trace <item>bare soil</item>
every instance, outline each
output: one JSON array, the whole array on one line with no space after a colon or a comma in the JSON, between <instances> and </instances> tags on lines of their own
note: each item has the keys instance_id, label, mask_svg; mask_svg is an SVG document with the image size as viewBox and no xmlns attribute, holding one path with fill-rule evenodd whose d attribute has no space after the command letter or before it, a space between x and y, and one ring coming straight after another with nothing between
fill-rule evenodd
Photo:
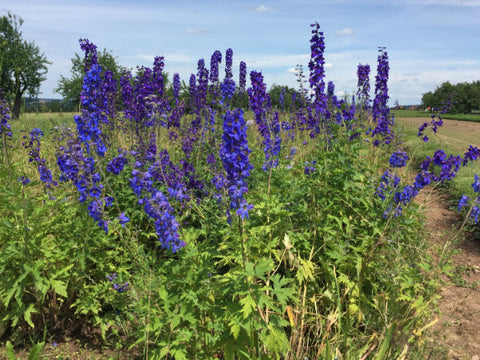
<instances>
[{"instance_id":1,"label":"bare soil","mask_svg":"<svg viewBox=\"0 0 480 360\"><path fill-rule=\"evenodd\" d=\"M447 195L436 191L429 193L424 192L419 195L418 201L424 204L425 214L427 221L426 230L429 235L433 254L439 259L443 252L454 251L451 260L452 269L449 276L443 278L444 282L440 292L438 321L430 332L431 339L437 346L447 349L448 359L463 359L480 360L480 240L473 234L465 231L459 232L463 220L457 211L453 209ZM444 125L440 128L437 136L460 151L465 151L470 144L480 144L480 123L444 120ZM398 119L397 121L411 125L420 126L426 119Z\"/></svg>"}]
</instances>

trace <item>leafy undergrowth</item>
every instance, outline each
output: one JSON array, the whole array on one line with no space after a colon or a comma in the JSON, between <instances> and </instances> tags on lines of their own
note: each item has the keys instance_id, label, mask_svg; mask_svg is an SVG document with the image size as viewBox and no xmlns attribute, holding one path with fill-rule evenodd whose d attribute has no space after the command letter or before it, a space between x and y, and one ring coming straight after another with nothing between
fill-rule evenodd
<instances>
[{"instance_id":1,"label":"leafy undergrowth","mask_svg":"<svg viewBox=\"0 0 480 360\"><path fill-rule=\"evenodd\" d=\"M367 94L368 68L362 67L360 104L356 106L322 90L322 33L313 25L311 73L312 97L300 91L296 103L281 113L271 107L261 72L250 72L251 87L245 92L244 77L237 88L231 77L231 51L227 51L225 81L210 78L202 60L189 92L181 97L175 81L171 92L163 91L163 60L156 57L153 69L142 68L135 77L126 74L117 90L95 62L95 46L84 39L81 44L86 53L86 72L82 95L82 114L75 117L76 130L59 125L47 136L39 127L22 133L26 137L13 140L14 149L3 147L0 180L0 289L3 353L12 358L18 349L49 358L68 358L67 351L76 351L79 357L97 356L102 348L105 358L200 359L349 359L426 358L433 351L424 340L436 307L438 273L424 237L424 220L412 200L419 190L448 176L436 163L428 163L412 185L404 167L410 159L390 126L393 122L387 106L388 58L385 49L380 49L375 100L370 108ZM230 106L235 97L249 97L250 113ZM79 339L88 349L66 339ZM14 135L22 124L15 123Z\"/></svg>"}]
</instances>

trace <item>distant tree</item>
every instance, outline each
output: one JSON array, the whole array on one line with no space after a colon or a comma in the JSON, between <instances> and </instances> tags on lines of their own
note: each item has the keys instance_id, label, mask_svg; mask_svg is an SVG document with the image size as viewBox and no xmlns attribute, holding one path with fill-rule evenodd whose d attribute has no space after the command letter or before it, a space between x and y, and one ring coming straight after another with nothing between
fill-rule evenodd
<instances>
[{"instance_id":1,"label":"distant tree","mask_svg":"<svg viewBox=\"0 0 480 360\"><path fill-rule=\"evenodd\" d=\"M72 65L70 77L61 76L57 87L54 91L62 96L65 101L74 103L78 107L80 100L80 94L82 89L83 79L85 72L85 68L84 57L76 53L72 59L71 58ZM105 48L102 52L98 51L98 62L102 69L102 73L109 69L113 74L113 76L118 82L125 68L119 65L116 58L108 51Z\"/></svg>"},{"instance_id":2,"label":"distant tree","mask_svg":"<svg viewBox=\"0 0 480 360\"><path fill-rule=\"evenodd\" d=\"M283 86L274 84L268 92L270 96L271 100L272 107L282 110L289 109L292 107L294 99L300 99L300 93L294 89L287 86Z\"/></svg>"},{"instance_id":3,"label":"distant tree","mask_svg":"<svg viewBox=\"0 0 480 360\"><path fill-rule=\"evenodd\" d=\"M0 85L11 101L13 98L12 116L15 120L19 117L22 105L22 98L26 92L33 97L37 96L39 92L40 84L46 79L47 67L50 63L40 51L39 47L32 42L22 39L22 32L19 30L23 23L23 19L10 13L0 18Z\"/></svg>"},{"instance_id":4,"label":"distant tree","mask_svg":"<svg viewBox=\"0 0 480 360\"><path fill-rule=\"evenodd\" d=\"M436 108L440 109L444 105L449 104L450 108L449 113L463 113L467 114L480 109L480 81L470 83L466 82L460 83L454 85L449 82L444 82L441 86L436 88L435 91L423 94L422 99L422 104L425 108L429 107L433 109Z\"/></svg>"}]
</instances>

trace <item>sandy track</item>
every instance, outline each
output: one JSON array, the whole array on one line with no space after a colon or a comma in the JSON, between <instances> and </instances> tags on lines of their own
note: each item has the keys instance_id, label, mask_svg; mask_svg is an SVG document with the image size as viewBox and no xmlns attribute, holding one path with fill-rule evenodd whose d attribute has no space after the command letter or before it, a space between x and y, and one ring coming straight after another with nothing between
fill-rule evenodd
<instances>
[{"instance_id":1,"label":"sandy track","mask_svg":"<svg viewBox=\"0 0 480 360\"><path fill-rule=\"evenodd\" d=\"M452 256L452 264L455 268L453 277L449 279L445 278L445 283L441 288L439 304L440 312L437 323L432 332L433 341L437 344L448 349L448 359L457 359L480 360L480 239L476 238L471 234L458 234L458 229L462 220L458 212L449 208L447 197L435 191L427 196L426 191L422 191L417 200L424 205L428 231L434 253L440 251L446 245L453 245L458 252ZM438 130L437 137L440 142L447 143L461 154L467 150L469 145L480 146L480 123L444 120L444 125ZM400 118L395 121L403 126L418 128L421 124L430 119L418 118ZM430 129L427 135L431 135Z\"/></svg>"}]
</instances>

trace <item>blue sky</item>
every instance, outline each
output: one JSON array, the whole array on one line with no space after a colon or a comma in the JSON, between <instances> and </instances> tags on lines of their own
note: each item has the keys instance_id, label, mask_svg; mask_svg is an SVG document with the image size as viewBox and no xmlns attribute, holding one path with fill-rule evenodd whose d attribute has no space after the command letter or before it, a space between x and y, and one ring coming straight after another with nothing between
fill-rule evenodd
<instances>
[{"instance_id":1,"label":"blue sky","mask_svg":"<svg viewBox=\"0 0 480 360\"><path fill-rule=\"evenodd\" d=\"M372 70L370 79L373 89L379 45L386 47L390 62L390 103L413 104L420 103L422 94L435 89L445 81L454 83L480 80L480 0L238 0L234 1L220 0L136 0L85 0L81 1L51 0L1 0L0 15L9 11L23 18L23 37L36 43L52 64L41 88L41 97L60 97L53 92L61 75L69 76L72 56L80 51L78 38L87 38L101 49L110 50L120 64L134 69L138 65L151 66L155 55L165 56L165 69L169 74L178 73L187 83L191 73L195 73L198 59L203 57L208 65L212 53L218 49L224 54L227 48L232 48L234 53L234 72L237 79L239 61L246 61L248 72L252 70L262 71L268 86L275 84L297 87L294 69L297 64L302 64L308 73L310 24L317 21L325 35L326 81L334 81L338 95L355 93L356 87L356 70L359 63L370 64Z\"/></svg>"}]
</instances>

